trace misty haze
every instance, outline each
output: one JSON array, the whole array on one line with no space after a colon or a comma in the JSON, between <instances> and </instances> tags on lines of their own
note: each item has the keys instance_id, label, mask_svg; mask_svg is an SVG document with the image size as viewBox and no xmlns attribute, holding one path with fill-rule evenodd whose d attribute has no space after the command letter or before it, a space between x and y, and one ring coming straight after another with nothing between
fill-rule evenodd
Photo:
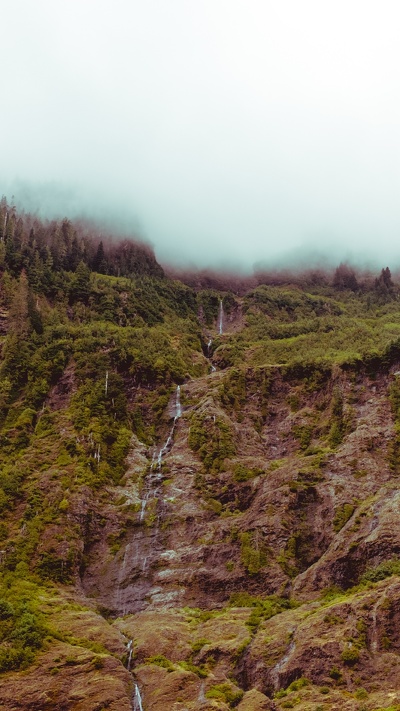
<instances>
[{"instance_id":1,"label":"misty haze","mask_svg":"<svg viewBox=\"0 0 400 711\"><path fill-rule=\"evenodd\" d=\"M315 265L328 256L334 263L345 260L364 266L399 263L399 97L396 88L400 53L397 35L399 11L395 3L337 2L333 7L311 0L301 2L205 2L194 6L181 0L138 2L53 3L49 0L6 0L1 8L4 24L19 31L5 33L0 48L3 71L0 190L11 201L44 217L87 217L151 242L160 262L187 266L253 270L253 265L292 265L310 259Z\"/></svg>"}]
</instances>

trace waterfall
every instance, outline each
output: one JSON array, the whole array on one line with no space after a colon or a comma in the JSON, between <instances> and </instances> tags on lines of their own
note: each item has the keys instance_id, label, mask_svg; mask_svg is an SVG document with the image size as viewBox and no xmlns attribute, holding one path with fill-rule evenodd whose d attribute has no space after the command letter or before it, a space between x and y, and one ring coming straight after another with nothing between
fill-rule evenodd
<instances>
[{"instance_id":1,"label":"waterfall","mask_svg":"<svg viewBox=\"0 0 400 711\"><path fill-rule=\"evenodd\" d=\"M280 684L280 674L281 670L285 667L295 648L295 641L292 641L289 646L285 654L271 670L270 675L275 691L279 690Z\"/></svg>"},{"instance_id":2,"label":"waterfall","mask_svg":"<svg viewBox=\"0 0 400 711\"><path fill-rule=\"evenodd\" d=\"M177 419L181 417L182 411L180 401L180 387L178 384L176 392L176 410L175 419Z\"/></svg>"},{"instance_id":3,"label":"waterfall","mask_svg":"<svg viewBox=\"0 0 400 711\"><path fill-rule=\"evenodd\" d=\"M130 670L132 660L133 650L133 641L132 639L128 642L127 646L127 650L128 656L127 663L126 667L129 672Z\"/></svg>"},{"instance_id":4,"label":"waterfall","mask_svg":"<svg viewBox=\"0 0 400 711\"><path fill-rule=\"evenodd\" d=\"M164 455L168 450L171 444L173 437L177 416L175 416L174 420L173 425L166 441L162 448L160 450L157 457L157 467L159 471L161 468L162 463L162 459Z\"/></svg>"},{"instance_id":5,"label":"waterfall","mask_svg":"<svg viewBox=\"0 0 400 711\"><path fill-rule=\"evenodd\" d=\"M145 510L148 498L148 493L150 492L147 492L143 499L141 501L140 520L141 521L143 521Z\"/></svg>"},{"instance_id":6,"label":"waterfall","mask_svg":"<svg viewBox=\"0 0 400 711\"><path fill-rule=\"evenodd\" d=\"M175 403L175 413L173 422L171 430L165 443L161 448L158 454L157 459L157 467L160 472L162 460L164 455L168 450L171 445L177 421L182 415L182 410L180 400L180 386L178 385L176 390Z\"/></svg>"},{"instance_id":7,"label":"waterfall","mask_svg":"<svg viewBox=\"0 0 400 711\"><path fill-rule=\"evenodd\" d=\"M222 299L220 299L220 303L219 316L218 325L219 335L222 335L223 333L223 303Z\"/></svg>"},{"instance_id":8,"label":"waterfall","mask_svg":"<svg viewBox=\"0 0 400 711\"><path fill-rule=\"evenodd\" d=\"M372 615L371 638L371 642L370 646L372 654L376 654L378 650L378 643L377 620L377 609L381 602L381 597L379 597L377 601L374 605L372 609Z\"/></svg>"},{"instance_id":9,"label":"waterfall","mask_svg":"<svg viewBox=\"0 0 400 711\"><path fill-rule=\"evenodd\" d=\"M200 685L200 687L198 696L197 701L202 704L207 702L207 700L205 696L205 685L204 680Z\"/></svg>"},{"instance_id":10,"label":"waterfall","mask_svg":"<svg viewBox=\"0 0 400 711\"><path fill-rule=\"evenodd\" d=\"M153 452L152 462L150 468L150 472L146 478L146 490L141 500L140 521L142 522L144 518L146 506L151 494L153 499L157 492L156 484L162 479L161 469L163 457L169 450L172 444L177 421L182 415L182 408L180 398L181 389L179 384L176 389L174 408L174 417L172 426L166 441L157 454Z\"/></svg>"},{"instance_id":11,"label":"waterfall","mask_svg":"<svg viewBox=\"0 0 400 711\"><path fill-rule=\"evenodd\" d=\"M139 688L137 684L135 684L134 694L133 699L133 711L143 711L142 701L140 692Z\"/></svg>"},{"instance_id":12,"label":"waterfall","mask_svg":"<svg viewBox=\"0 0 400 711\"><path fill-rule=\"evenodd\" d=\"M135 683L134 687L134 691L132 699L133 706L132 707L132 711L143 711L142 699L138 685ZM133 652L133 640L131 639L126 645L128 656L126 667L129 673L131 671L131 667Z\"/></svg>"},{"instance_id":13,"label":"waterfall","mask_svg":"<svg viewBox=\"0 0 400 711\"><path fill-rule=\"evenodd\" d=\"M207 357L210 361L212 355L211 350L212 343L212 339L211 338L208 340L207 347ZM216 371L216 367L210 362L211 368L211 372L215 372ZM220 328L222 328L222 326L220 323Z\"/></svg>"}]
</instances>

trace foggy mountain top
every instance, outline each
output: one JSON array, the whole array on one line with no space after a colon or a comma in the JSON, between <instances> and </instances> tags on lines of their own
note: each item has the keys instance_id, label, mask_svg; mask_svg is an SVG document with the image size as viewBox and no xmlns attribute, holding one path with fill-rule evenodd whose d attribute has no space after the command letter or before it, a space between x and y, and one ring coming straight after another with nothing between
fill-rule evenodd
<instances>
[{"instance_id":1,"label":"foggy mountain top","mask_svg":"<svg viewBox=\"0 0 400 711\"><path fill-rule=\"evenodd\" d=\"M191 283L206 283L208 278L214 283L230 283L232 277L236 282L242 280L246 286L257 282L257 275L268 275L272 283L287 283L301 275L322 273L331 275L337 265L342 262L351 265L359 275L377 274L384 264L389 264L394 273L400 269L400 251L398 258L395 251L385 252L383 243L375 250L367 245L358 251L337 243L329 243L319 239L291 248L280 245L281 249L270 250L268 242L259 247L259 258L253 261L235 256L234 245L228 245L227 251L222 243L216 242L210 252L199 250L197 258L193 256L190 244L165 243L162 239L157 243L147 234L129 208L120 201L112 204L105 199L56 184L32 185L20 181L13 186L13 194L7 198L9 205L14 205L32 219L36 216L45 221L69 219L79 226L81 232L89 234L97 242L102 240L106 243L116 243L128 239L140 244L147 245L153 250L158 261L172 277ZM245 249L251 237L242 243Z\"/></svg>"},{"instance_id":2,"label":"foggy mountain top","mask_svg":"<svg viewBox=\"0 0 400 711\"><path fill-rule=\"evenodd\" d=\"M26 229L55 225L68 219L80 238L88 238L95 247L101 242L106 250L113 249L119 245L132 243L153 254L169 278L180 280L194 288L206 288L234 291L241 295L260 284L280 285L323 286L331 284L337 267L341 265L355 274L360 286L371 284L383 267L383 260L354 256L342 259L340 249L323 252L318 246L298 248L275 259L271 258L258 261L252 265L234 262L233 258L219 261L215 260L213 265L204 265L182 259L182 254L175 260L173 254L169 254L167 260L160 259L154 245L139 231L121 205L116 212L104 203L96 210L90 200L84 209L78 201L69 201L67 192L52 188L43 190L40 198L37 189L30 192L25 189L19 193L24 197L19 202L14 195L9 199L5 198L9 210L17 209L17 217L23 216ZM394 262L390 263L393 277L398 280L400 276L400 269ZM63 210L65 204L69 209Z\"/></svg>"},{"instance_id":3,"label":"foggy mountain top","mask_svg":"<svg viewBox=\"0 0 400 711\"><path fill-rule=\"evenodd\" d=\"M238 295L243 295L260 285L297 287L301 289L309 289L331 287L356 293L373 289L397 298L397 290L392 275L397 282L400 272L393 275L389 267L382 267L380 271L344 261L337 264L320 252L316 251L296 255L298 260L288 260L274 264L271 260L255 264L252 271L241 268L228 268L226 264L220 268L197 268L157 262L154 250L150 244L130 231L125 234L123 229L115 229L110 222L103 222L83 216L72 218L42 217L40 209L33 213L18 209L13 198L10 202L3 196L0 202L0 240L10 263L15 277L21 269L27 269L29 274L32 267L36 264L33 274L48 274L49 260L56 271L74 272L83 268L109 276L136 277L151 276L161 278L165 275L185 283L195 289L209 289L234 292Z\"/></svg>"},{"instance_id":4,"label":"foggy mountain top","mask_svg":"<svg viewBox=\"0 0 400 711\"><path fill-rule=\"evenodd\" d=\"M151 242L159 262L184 268L233 270L250 274L264 264L278 268L346 261L365 267L400 265L400 142L398 134L400 102L396 88L400 53L397 32L400 16L399 4L339 0L333 5L311 0L274 2L270 0L208 0L195 4L180 0L138 2L134 0L90 0L55 3L50 0L3 0L2 9L3 26L18 29L4 33L0 47L3 104L0 143L0 194L14 195L17 205L49 217L91 218L115 232Z\"/></svg>"},{"instance_id":5,"label":"foggy mountain top","mask_svg":"<svg viewBox=\"0 0 400 711\"><path fill-rule=\"evenodd\" d=\"M165 274L173 279L179 280L195 289L213 289L219 291L230 291L242 296L261 285L274 286L286 286L303 290L310 290L327 287L336 287L342 290L348 289L357 292L373 288L379 276L386 267L379 269L361 269L348 263L342 262L334 266L326 263L324 267L312 268L301 267L287 268L273 268L272 266L257 270L250 274L244 274L237 271L222 271L206 269L201 270L191 269L193 270L176 269L163 265ZM400 281L400 270L393 271L389 270L395 284Z\"/></svg>"}]
</instances>

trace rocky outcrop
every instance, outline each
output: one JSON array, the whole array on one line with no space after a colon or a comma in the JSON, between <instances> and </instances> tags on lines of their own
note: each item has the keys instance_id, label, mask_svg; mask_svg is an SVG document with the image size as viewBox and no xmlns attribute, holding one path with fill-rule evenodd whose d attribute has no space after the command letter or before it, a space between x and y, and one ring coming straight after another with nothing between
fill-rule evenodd
<instances>
[{"instance_id":1,"label":"rocky outcrop","mask_svg":"<svg viewBox=\"0 0 400 711\"><path fill-rule=\"evenodd\" d=\"M4 674L0 680L2 709L76 709L82 711L133 709L133 686L138 683L145 711L237 708L243 711L277 711L284 708L313 709L372 709L400 703L400 646L396 631L400 623L400 555L398 465L395 455L396 431L389 394L397 363L372 374L355 368L309 371L276 365L222 370L186 379L178 395L163 392L163 413L156 425L156 444L145 444L132 435L125 476L115 486L110 472L104 486L83 484L69 491L63 467L72 469L67 450L43 472L34 470L27 485L29 504L21 503L5 553L23 539L28 521L35 521L37 501L56 502L44 529L33 529L38 541L31 558L39 571L57 581L62 599L41 598L40 607L53 632L28 670ZM51 390L46 404L52 413L64 412L77 385L72 363ZM72 452L77 442L67 417L61 431ZM213 363L226 367L222 333ZM241 328L243 315L238 308L227 327ZM129 399L138 385L130 380Z\"/></svg>"}]
</instances>

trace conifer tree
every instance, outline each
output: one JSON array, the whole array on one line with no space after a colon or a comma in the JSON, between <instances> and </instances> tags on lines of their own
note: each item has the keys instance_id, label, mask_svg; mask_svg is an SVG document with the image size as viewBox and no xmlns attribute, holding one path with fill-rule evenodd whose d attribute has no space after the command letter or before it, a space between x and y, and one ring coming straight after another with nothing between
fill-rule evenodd
<instances>
[{"instance_id":1,"label":"conifer tree","mask_svg":"<svg viewBox=\"0 0 400 711\"><path fill-rule=\"evenodd\" d=\"M79 300L87 303L88 298L90 291L90 271L87 265L82 261L78 265L75 273L73 282L70 293L72 301Z\"/></svg>"},{"instance_id":2,"label":"conifer tree","mask_svg":"<svg viewBox=\"0 0 400 711\"><path fill-rule=\"evenodd\" d=\"M380 275L375 281L375 289L381 296L385 297L392 296L394 291L394 285L391 276L391 272L388 266L387 268L382 268Z\"/></svg>"},{"instance_id":3,"label":"conifer tree","mask_svg":"<svg viewBox=\"0 0 400 711\"><path fill-rule=\"evenodd\" d=\"M100 241L93 262L93 270L99 273L106 273L107 269L107 265L106 260L103 243L104 242Z\"/></svg>"}]
</instances>

